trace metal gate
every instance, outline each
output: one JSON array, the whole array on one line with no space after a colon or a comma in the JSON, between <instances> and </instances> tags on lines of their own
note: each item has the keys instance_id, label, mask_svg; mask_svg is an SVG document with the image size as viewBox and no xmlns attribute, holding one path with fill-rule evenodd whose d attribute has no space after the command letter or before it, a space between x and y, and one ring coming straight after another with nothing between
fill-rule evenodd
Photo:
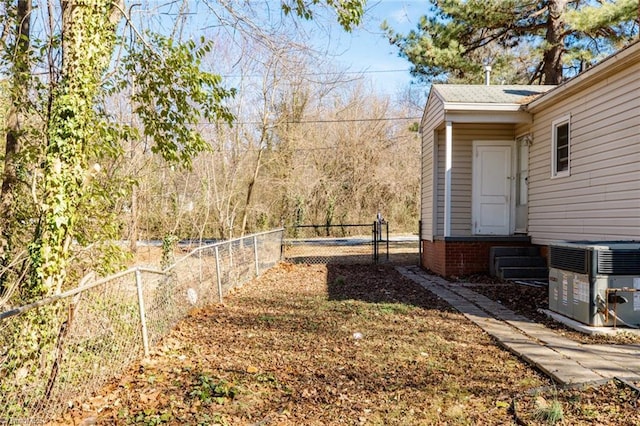
<instances>
[{"instance_id":1,"label":"metal gate","mask_svg":"<svg viewBox=\"0 0 640 426\"><path fill-rule=\"evenodd\" d=\"M369 224L309 225L298 225L286 229L286 236L283 242L283 256L285 260L294 263L326 264L331 263L370 264L380 263L384 258L389 261L389 232L388 223L384 221L375 221Z\"/></svg>"}]
</instances>

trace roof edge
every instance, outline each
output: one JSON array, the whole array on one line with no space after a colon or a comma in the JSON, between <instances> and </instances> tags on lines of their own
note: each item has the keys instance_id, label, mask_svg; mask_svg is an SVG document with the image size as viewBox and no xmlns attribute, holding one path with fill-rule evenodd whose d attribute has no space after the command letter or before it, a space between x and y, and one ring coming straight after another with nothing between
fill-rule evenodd
<instances>
[{"instance_id":1,"label":"roof edge","mask_svg":"<svg viewBox=\"0 0 640 426\"><path fill-rule=\"evenodd\" d=\"M519 111L523 109L523 104L517 103L471 103L467 102L463 103L453 102L443 102L444 110L447 111Z\"/></svg>"}]
</instances>

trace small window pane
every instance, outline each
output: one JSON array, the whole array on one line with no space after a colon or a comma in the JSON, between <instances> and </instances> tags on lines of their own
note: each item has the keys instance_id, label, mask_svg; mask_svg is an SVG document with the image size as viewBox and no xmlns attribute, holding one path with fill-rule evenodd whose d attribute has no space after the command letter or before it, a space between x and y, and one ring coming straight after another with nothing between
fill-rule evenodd
<instances>
[{"instance_id":1,"label":"small window pane","mask_svg":"<svg viewBox=\"0 0 640 426\"><path fill-rule=\"evenodd\" d=\"M556 172L567 171L569 166L569 125L567 122L556 127Z\"/></svg>"}]
</instances>

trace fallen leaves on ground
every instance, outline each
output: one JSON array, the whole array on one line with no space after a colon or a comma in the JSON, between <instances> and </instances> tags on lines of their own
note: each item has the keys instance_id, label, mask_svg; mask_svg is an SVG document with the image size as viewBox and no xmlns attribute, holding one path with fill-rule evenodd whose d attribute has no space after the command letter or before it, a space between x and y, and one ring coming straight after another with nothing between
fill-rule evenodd
<instances>
[{"instance_id":1,"label":"fallen leaves on ground","mask_svg":"<svg viewBox=\"0 0 640 426\"><path fill-rule=\"evenodd\" d=\"M318 425L416 425L465 424L501 425L514 423L514 400L518 417L536 425L532 389L553 389L549 380L511 354L497 347L490 337L437 297L400 275L391 266L281 265L226 297L224 305L214 305L194 311L173 330L152 353L151 357L134 366L90 400L77 402L63 421L78 424L86 418L99 424ZM585 419L597 419L598 424L624 424L625 418L638 421L634 402L613 388L578 394L586 397L581 404L566 407L565 417L575 420L565 424L592 424ZM574 393L563 398L563 405L576 400ZM613 404L616 409L615 416L605 414Z\"/></svg>"}]
</instances>

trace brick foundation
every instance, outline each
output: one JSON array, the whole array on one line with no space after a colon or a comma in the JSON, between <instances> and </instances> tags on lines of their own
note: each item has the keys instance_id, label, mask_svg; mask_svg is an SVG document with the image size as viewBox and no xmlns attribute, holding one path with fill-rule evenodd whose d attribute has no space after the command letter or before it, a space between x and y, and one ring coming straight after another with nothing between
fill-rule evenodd
<instances>
[{"instance_id":1,"label":"brick foundation","mask_svg":"<svg viewBox=\"0 0 640 426\"><path fill-rule=\"evenodd\" d=\"M526 238L519 237L512 239L502 239L491 237L445 238L432 241L422 240L422 267L443 276L460 276L478 273L489 273L489 251L491 247L500 246L531 246L530 241Z\"/></svg>"}]
</instances>

